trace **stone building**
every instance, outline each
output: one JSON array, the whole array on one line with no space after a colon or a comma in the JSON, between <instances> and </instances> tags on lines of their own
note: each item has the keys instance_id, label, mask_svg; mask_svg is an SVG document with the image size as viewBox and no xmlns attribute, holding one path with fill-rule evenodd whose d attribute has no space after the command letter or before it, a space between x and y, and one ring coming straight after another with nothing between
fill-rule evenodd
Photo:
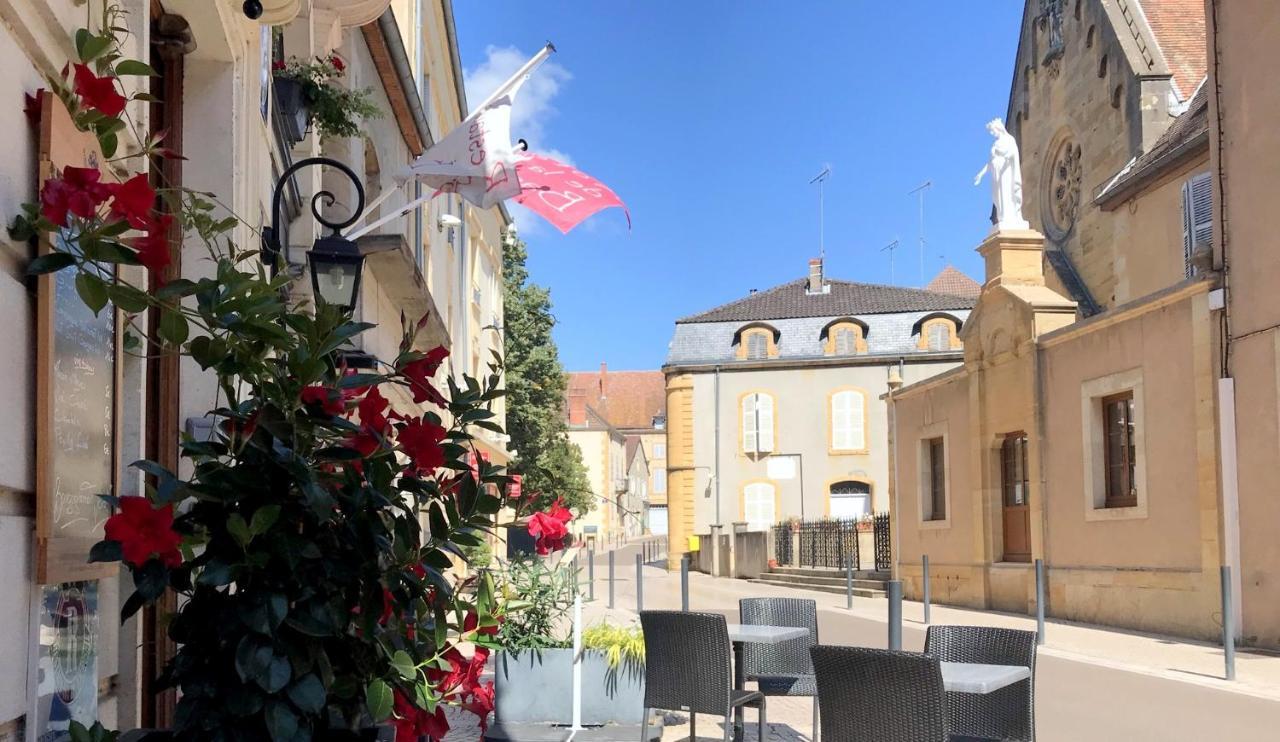
<instances>
[{"instance_id":1,"label":"stone building","mask_svg":"<svg viewBox=\"0 0 1280 742\"><path fill-rule=\"evenodd\" d=\"M1253 197L1275 187L1255 165L1269 155L1240 148L1243 131L1259 132L1267 110L1276 111L1275 87L1240 58L1217 86L1206 80L1205 4L1195 0L1027 2L1007 115L1023 152L1024 213L1034 230L993 232L978 249L986 261L985 284L963 333L964 366L889 394L894 444L895 567L911 596L921 592L921 557L929 555L934 600L1021 612L1034 611L1033 559L1046 563L1049 616L1204 638L1221 633L1220 566L1233 568L1236 628L1245 642L1270 645L1280 642L1271 580L1278 561L1266 520L1274 513L1265 472L1276 451L1275 345L1260 350L1254 338L1273 331L1264 318L1275 313L1260 284L1275 277L1260 223L1265 207ZM1234 183L1233 167L1241 168L1241 225L1238 258L1250 273L1240 293L1225 292L1221 182ZM1257 52L1276 39L1276 10L1255 5L1223 26ZM1220 134L1210 91L1216 89L1237 110L1236 129ZM1233 372L1248 381L1249 409L1236 405ZM1237 408L1255 424L1237 445ZM1249 330L1233 329L1227 296L1236 317L1248 317ZM1224 355L1236 339L1247 352Z\"/></svg>"},{"instance_id":2,"label":"stone building","mask_svg":"<svg viewBox=\"0 0 1280 742\"><path fill-rule=\"evenodd\" d=\"M702 313L677 320L666 363L668 505L672 563L687 549L687 537L743 522L750 530L762 530L787 519L850 518L889 508L889 456L886 407L881 397L893 384L918 382L955 367L962 357L961 331L974 299L922 290L827 279L821 259L809 261L809 276L764 290Z\"/></svg>"}]
</instances>

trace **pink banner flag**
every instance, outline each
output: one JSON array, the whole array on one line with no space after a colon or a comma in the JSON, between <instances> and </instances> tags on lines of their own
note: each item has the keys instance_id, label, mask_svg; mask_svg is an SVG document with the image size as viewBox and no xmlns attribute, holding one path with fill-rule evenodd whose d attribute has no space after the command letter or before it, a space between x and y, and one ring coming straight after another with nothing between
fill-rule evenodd
<instances>
[{"instance_id":1,"label":"pink banner flag","mask_svg":"<svg viewBox=\"0 0 1280 742\"><path fill-rule=\"evenodd\" d=\"M623 209L630 229L630 215L624 203L612 190L596 179L570 166L541 155L530 154L517 160L515 168L521 190L515 201L546 219L565 234L586 219L602 209L615 206Z\"/></svg>"}]
</instances>

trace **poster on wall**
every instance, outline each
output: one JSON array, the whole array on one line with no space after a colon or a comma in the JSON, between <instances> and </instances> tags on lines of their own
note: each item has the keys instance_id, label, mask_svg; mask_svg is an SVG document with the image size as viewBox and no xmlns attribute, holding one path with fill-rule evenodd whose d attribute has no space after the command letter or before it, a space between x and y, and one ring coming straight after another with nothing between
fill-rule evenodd
<instances>
[{"instance_id":1,"label":"poster on wall","mask_svg":"<svg viewBox=\"0 0 1280 742\"><path fill-rule=\"evenodd\" d=\"M102 537L102 526L111 513L101 495L113 493L120 476L115 448L120 417L117 413L120 366L118 359L123 322L112 304L96 314L77 297L74 271L65 270L39 276L37 286L36 583L53 585L108 576L118 569L117 563L88 563L89 548ZM46 92L41 100L41 181L69 166L101 168L104 183L119 180L104 165L94 134L78 131L61 100ZM63 230L39 244L42 255L54 248L75 251Z\"/></svg>"},{"instance_id":2,"label":"poster on wall","mask_svg":"<svg viewBox=\"0 0 1280 742\"><path fill-rule=\"evenodd\" d=\"M31 666L34 677L33 708L28 712L27 739L31 742L64 742L69 739L69 728L72 720L91 726L98 716L98 687L97 668L100 621L98 601L98 583L94 580L37 587L33 624L36 632Z\"/></svg>"}]
</instances>

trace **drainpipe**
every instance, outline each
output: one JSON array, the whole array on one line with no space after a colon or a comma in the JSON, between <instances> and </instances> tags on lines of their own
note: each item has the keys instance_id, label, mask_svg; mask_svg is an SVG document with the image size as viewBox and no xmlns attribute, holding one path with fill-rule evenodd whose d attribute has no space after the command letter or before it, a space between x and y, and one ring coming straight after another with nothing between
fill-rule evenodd
<instances>
[{"instance_id":1,"label":"drainpipe","mask_svg":"<svg viewBox=\"0 0 1280 742\"><path fill-rule=\"evenodd\" d=\"M1234 378L1227 376L1218 379L1218 423L1221 457L1221 485L1223 529L1223 563L1231 569L1231 596L1234 630L1237 640L1242 634L1243 628L1242 605L1242 583L1240 549L1236 414Z\"/></svg>"},{"instance_id":2,"label":"drainpipe","mask_svg":"<svg viewBox=\"0 0 1280 742\"><path fill-rule=\"evenodd\" d=\"M720 465L721 431L720 408L720 376L721 368L718 364L714 371L714 458L712 470L715 484L715 525L721 525Z\"/></svg>"}]
</instances>

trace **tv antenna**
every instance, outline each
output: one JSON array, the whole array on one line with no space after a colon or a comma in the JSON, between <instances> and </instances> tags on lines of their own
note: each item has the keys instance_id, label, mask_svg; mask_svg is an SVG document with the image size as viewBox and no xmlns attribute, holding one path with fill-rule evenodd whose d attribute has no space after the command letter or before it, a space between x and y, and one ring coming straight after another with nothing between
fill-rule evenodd
<instances>
[{"instance_id":1,"label":"tv antenna","mask_svg":"<svg viewBox=\"0 0 1280 742\"><path fill-rule=\"evenodd\" d=\"M891 277L890 284L892 285L896 285L896 280L894 262L894 255L900 243L896 237L892 242L881 248L880 252L888 251L889 255L890 277Z\"/></svg>"},{"instance_id":2,"label":"tv antenna","mask_svg":"<svg viewBox=\"0 0 1280 742\"><path fill-rule=\"evenodd\" d=\"M926 240L925 235L925 193L932 185L931 180L926 180L924 183L909 192L908 195L919 194L919 275L920 286L925 286L924 256Z\"/></svg>"},{"instance_id":3,"label":"tv antenna","mask_svg":"<svg viewBox=\"0 0 1280 742\"><path fill-rule=\"evenodd\" d=\"M824 257L825 253L824 236L824 195L825 181L830 175L831 169L830 165L824 165L823 170L808 183L811 185L815 183L819 184L819 227L820 249L820 259Z\"/></svg>"}]
</instances>

